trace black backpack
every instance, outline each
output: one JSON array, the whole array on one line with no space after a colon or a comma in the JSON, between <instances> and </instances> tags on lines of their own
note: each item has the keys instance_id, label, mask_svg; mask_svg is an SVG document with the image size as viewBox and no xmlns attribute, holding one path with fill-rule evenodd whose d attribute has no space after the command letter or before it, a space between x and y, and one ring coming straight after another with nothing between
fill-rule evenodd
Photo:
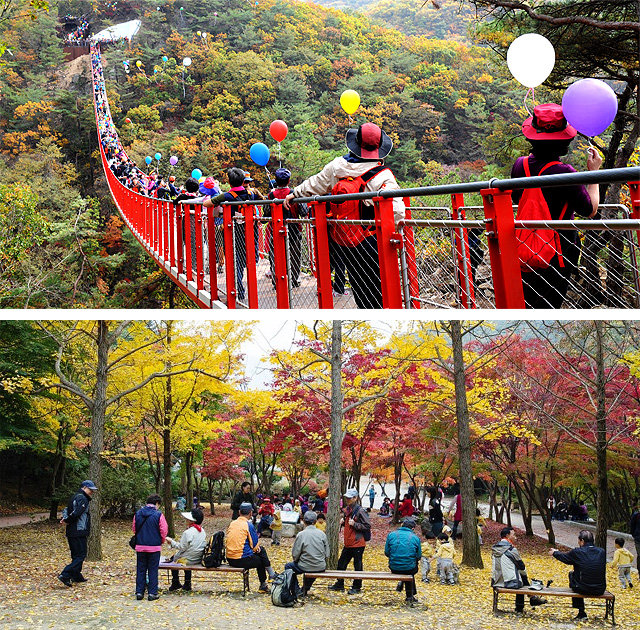
<instances>
[{"instance_id":1,"label":"black backpack","mask_svg":"<svg viewBox=\"0 0 640 630\"><path fill-rule=\"evenodd\" d=\"M271 590L272 605L280 607L293 607L297 600L298 583L296 575L292 569L285 569L282 573L278 574L272 581Z\"/></svg>"},{"instance_id":2,"label":"black backpack","mask_svg":"<svg viewBox=\"0 0 640 630\"><path fill-rule=\"evenodd\" d=\"M357 521L363 525L367 526L367 528L361 532L366 543L371 540L371 527L370 522L367 522L363 519L357 519L362 509L362 507L356 504L356 509L352 513L350 517Z\"/></svg>"},{"instance_id":3,"label":"black backpack","mask_svg":"<svg viewBox=\"0 0 640 630\"><path fill-rule=\"evenodd\" d=\"M225 562L226 558L225 553L224 541L225 533L221 530L210 536L208 540L203 553L202 564L207 568L216 568Z\"/></svg>"}]
</instances>

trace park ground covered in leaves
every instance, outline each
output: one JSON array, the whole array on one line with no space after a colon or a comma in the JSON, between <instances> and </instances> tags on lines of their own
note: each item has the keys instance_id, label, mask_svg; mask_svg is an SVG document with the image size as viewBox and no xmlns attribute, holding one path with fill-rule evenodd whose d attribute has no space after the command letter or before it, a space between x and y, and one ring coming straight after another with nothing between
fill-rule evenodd
<instances>
[{"instance_id":1,"label":"park ground covered in leaves","mask_svg":"<svg viewBox=\"0 0 640 630\"><path fill-rule=\"evenodd\" d=\"M404 596L395 592L393 583L365 581L362 595L356 597L327 591L328 581L318 581L304 607L291 609L275 608L267 596L258 594L255 572L251 575L251 592L243 599L240 578L226 579L216 576L194 577L192 593L164 593L157 602L136 601L134 597L135 555L126 544L131 532L129 523L121 521L103 521L103 561L85 563L84 573L89 582L67 589L55 578L69 559L63 527L50 522L0 529L0 561L5 568L6 578L0 584L0 628L181 628L259 628L271 630L290 628L368 628L401 627L426 628L452 627L493 630L498 625L511 628L571 628L574 623L569 601L559 598L538 609L527 608L524 618L514 616L512 598L504 596L500 607L506 611L498 620L491 615L490 547L498 538L500 525L490 522L484 535L483 557L485 569L462 569L460 586L418 583L420 603L413 608L403 606ZM554 586L565 586L567 567L548 557L546 542L521 536L518 545L532 577L554 580ZM608 587L616 596L616 620L620 630L639 628L640 618L637 604L640 585L631 591L622 591L614 571L608 570ZM388 570L382 544L391 526L386 520L373 516L374 535L364 557L366 570ZM275 569L279 571L290 558L292 539L284 539L281 547L270 547L269 539L264 539ZM217 517L206 516L204 526L208 533L227 527L230 510L217 508ZM578 627L605 628L604 609L587 602L588 622ZM161 574L161 588L166 588L166 578Z\"/></svg>"}]
</instances>

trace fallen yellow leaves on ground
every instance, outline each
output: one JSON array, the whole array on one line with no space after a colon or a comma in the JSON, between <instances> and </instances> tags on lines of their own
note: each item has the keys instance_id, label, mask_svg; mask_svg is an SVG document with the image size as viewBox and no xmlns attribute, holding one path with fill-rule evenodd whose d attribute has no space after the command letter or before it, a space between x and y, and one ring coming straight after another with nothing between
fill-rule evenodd
<instances>
[{"instance_id":1,"label":"fallen yellow leaves on ground","mask_svg":"<svg viewBox=\"0 0 640 630\"><path fill-rule=\"evenodd\" d=\"M251 593L243 599L240 577L219 577L215 574L196 574L193 580L194 592L164 593L157 602L136 601L134 597L135 555L126 544L130 534L130 522L105 521L103 535L104 561L86 563L84 573L89 582L66 589L57 579L60 569L70 560L63 527L50 522L0 529L0 561L5 568L6 579L0 584L0 627L13 629L28 628L181 628L259 628L269 630L295 628L352 629L403 627L424 628L462 628L495 630L497 626L519 629L558 629L575 627L569 599L553 598L548 605L535 609L528 607L523 619L513 615L513 596L501 596L500 607L504 612L497 620L492 614L492 596L490 586L490 545L493 541L492 528L486 533L483 554L485 568L481 570L462 569L459 586L439 585L432 570L430 585L418 582L419 604L412 608L404 607L404 595L396 592L393 583L366 581L360 597L328 592L329 581L317 581L302 608L286 609L273 607L269 597L256 593L258 583L255 571L251 573ZM554 586L566 586L568 568L544 554L544 542L527 545L524 557L531 577L554 581ZM608 587L616 596L616 619L620 630L634 630L640 627L638 604L639 583L633 590L622 591L614 571L608 571ZM269 539L263 539L276 572L290 559L292 539L284 539L281 547L271 547ZM382 546L375 542L369 545L364 556L365 570L388 570ZM598 602L587 601L588 623L580 624L581 628L608 627L603 621L604 609ZM221 517L207 517L204 526L208 533L227 526L229 520L224 509ZM389 528L388 524L374 517L374 528ZM161 574L160 584L166 589L166 576Z\"/></svg>"}]
</instances>

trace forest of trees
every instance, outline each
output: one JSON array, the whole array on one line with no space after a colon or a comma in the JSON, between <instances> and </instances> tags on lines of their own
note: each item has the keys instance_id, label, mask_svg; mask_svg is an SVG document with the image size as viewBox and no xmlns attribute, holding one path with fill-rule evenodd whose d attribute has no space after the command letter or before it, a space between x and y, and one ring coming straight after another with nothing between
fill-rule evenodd
<instances>
[{"instance_id":1,"label":"forest of trees","mask_svg":"<svg viewBox=\"0 0 640 630\"><path fill-rule=\"evenodd\" d=\"M473 494L473 480L487 491L494 513L518 503L529 534L533 512L543 515L553 544L553 528L546 498L583 499L597 511L599 532L623 527L634 498L640 494L640 355L637 323L592 321L509 323L456 322L399 324L387 332L373 323L343 322L339 347L332 346L332 323L300 324L297 345L261 357L273 376L261 390L251 386L241 360L244 344L256 333L251 324L224 322L4 322L0 324L0 498L3 504L35 502L54 511L77 483L88 476L100 483L101 493L92 503L97 516L126 516L150 490L164 495L167 518L171 518L170 502L179 489L215 501L226 496L243 479L253 479L259 492L287 488L296 493L328 486L330 442L337 437L341 459L334 491L357 484L366 473L386 482L399 494L401 480L422 488L434 484L452 485L467 473Z\"/></svg>"},{"instance_id":2,"label":"forest of trees","mask_svg":"<svg viewBox=\"0 0 640 630\"><path fill-rule=\"evenodd\" d=\"M446 0L426 4L404 0L352 3L348 12L294 0L205 0L194 5L146 0L24 2L7 0L0 16L0 236L0 307L193 307L149 261L114 211L98 161L87 56L68 63L64 59L58 15L89 15L93 30L130 19L141 18L142 28L131 44L105 47L106 75L112 113L127 151L140 165L147 154L178 155L176 177L184 177L195 167L218 178L233 163L250 169L263 188L267 177L249 161L248 149L256 140L271 143L268 126L276 117L286 120L291 131L282 146L284 164L294 165L294 181L299 181L344 151L343 139L350 122L339 106L339 95L346 87L359 91L363 103L353 122L369 119L383 126L396 146L388 161L402 185L430 184L506 175L514 158L526 149L519 128L526 113L521 105L525 90L512 79L503 60L507 45L519 32L542 31L556 47L558 61L549 81L535 92L539 101L558 100L573 79L588 75L610 80L618 93L621 111L610 131L597 140L609 167L638 162L637 32L633 25L613 30L607 24L633 20L632 1L608 2L586 26L575 21L583 2L552 3L554 12L570 21L559 24L530 17L511 3ZM181 60L187 56L194 61L185 74L185 93L183 97ZM577 168L585 167L583 149L569 158ZM617 187L609 191L609 200L620 194Z\"/></svg>"}]
</instances>

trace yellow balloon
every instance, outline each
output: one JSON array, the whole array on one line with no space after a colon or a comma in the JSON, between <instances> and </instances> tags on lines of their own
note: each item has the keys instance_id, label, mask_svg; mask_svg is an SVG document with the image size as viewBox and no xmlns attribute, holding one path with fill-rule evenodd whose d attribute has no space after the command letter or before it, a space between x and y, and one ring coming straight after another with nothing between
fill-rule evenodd
<instances>
[{"instance_id":1,"label":"yellow balloon","mask_svg":"<svg viewBox=\"0 0 640 630\"><path fill-rule=\"evenodd\" d=\"M360 97L358 93L354 90L349 89L343 92L340 98L340 103L343 109L347 114L351 115L355 113L358 108L360 104Z\"/></svg>"},{"instance_id":2,"label":"yellow balloon","mask_svg":"<svg viewBox=\"0 0 640 630\"><path fill-rule=\"evenodd\" d=\"M201 36L202 32L201 34L201 31L197 31L197 35L200 36Z\"/></svg>"},{"instance_id":3,"label":"yellow balloon","mask_svg":"<svg viewBox=\"0 0 640 630\"><path fill-rule=\"evenodd\" d=\"M142 65L142 62L139 60L137 62L136 60L136 65L139 69Z\"/></svg>"}]
</instances>

